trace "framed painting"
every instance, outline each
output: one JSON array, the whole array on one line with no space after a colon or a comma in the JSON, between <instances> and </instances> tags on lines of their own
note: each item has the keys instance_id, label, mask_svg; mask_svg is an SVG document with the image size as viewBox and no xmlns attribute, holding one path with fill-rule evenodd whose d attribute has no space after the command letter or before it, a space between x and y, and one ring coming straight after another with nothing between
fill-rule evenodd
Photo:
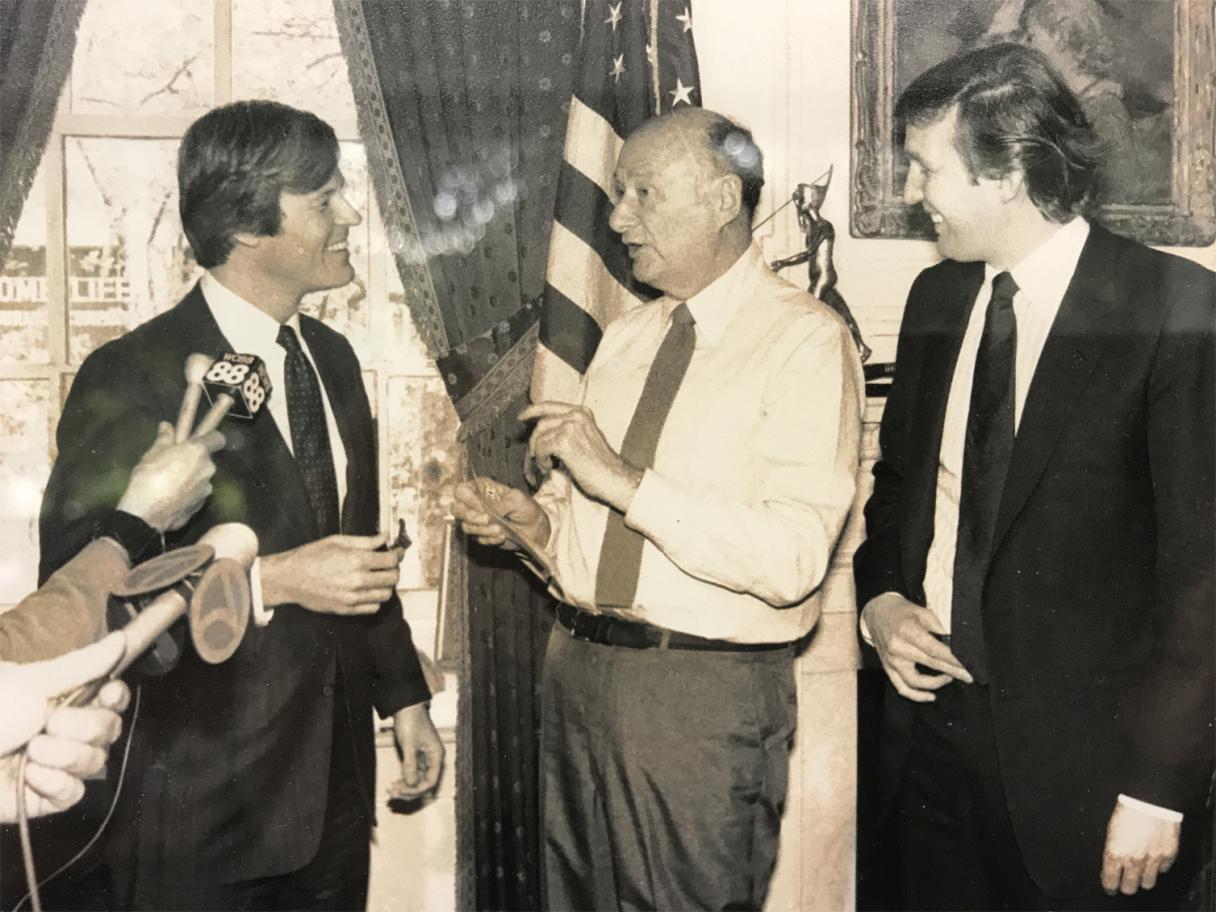
<instances>
[{"instance_id":1,"label":"framed painting","mask_svg":"<svg viewBox=\"0 0 1216 912\"><path fill-rule=\"evenodd\" d=\"M1116 232L1149 244L1205 246L1216 240L1216 43L1214 39L1215 0L958 0L852 0L852 163L851 234L868 238L933 238L931 227L922 210L900 201L907 164L896 145L892 117L895 98L920 72L955 53L997 41L1019 41L1042 49L1077 95L1105 147L1102 187L1094 217Z\"/></svg>"}]
</instances>

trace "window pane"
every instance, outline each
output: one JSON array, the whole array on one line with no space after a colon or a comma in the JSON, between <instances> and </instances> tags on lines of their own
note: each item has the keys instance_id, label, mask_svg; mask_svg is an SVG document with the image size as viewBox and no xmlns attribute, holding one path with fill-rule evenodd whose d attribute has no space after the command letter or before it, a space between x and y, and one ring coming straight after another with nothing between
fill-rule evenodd
<instances>
[{"instance_id":1,"label":"window pane","mask_svg":"<svg viewBox=\"0 0 1216 912\"><path fill-rule=\"evenodd\" d=\"M236 98L271 98L330 117L354 117L353 95L341 49L331 0L234 0L232 19L233 90Z\"/></svg>"},{"instance_id":2,"label":"window pane","mask_svg":"<svg viewBox=\"0 0 1216 912\"><path fill-rule=\"evenodd\" d=\"M50 422L53 395L47 380L0 380L0 538L5 544L0 560L0 603L15 603L35 588L38 562L37 535L37 520L42 494L50 469Z\"/></svg>"},{"instance_id":3,"label":"window pane","mask_svg":"<svg viewBox=\"0 0 1216 912\"><path fill-rule=\"evenodd\" d=\"M0 274L0 361L29 362L49 362L46 268L46 211L44 189L44 168L40 167L16 228L9 254Z\"/></svg>"},{"instance_id":4,"label":"window pane","mask_svg":"<svg viewBox=\"0 0 1216 912\"><path fill-rule=\"evenodd\" d=\"M82 360L91 350L174 305L196 279L198 271L181 230L177 207L175 160L177 140L70 138L66 141L68 277L69 289L69 358L74 364Z\"/></svg>"},{"instance_id":5,"label":"window pane","mask_svg":"<svg viewBox=\"0 0 1216 912\"><path fill-rule=\"evenodd\" d=\"M143 0L90 0L81 19L74 60L71 84L71 105L74 112L103 113L175 114L200 112L212 105L214 74L214 4L197 0L186 2L147 2Z\"/></svg>"},{"instance_id":6,"label":"window pane","mask_svg":"<svg viewBox=\"0 0 1216 912\"><path fill-rule=\"evenodd\" d=\"M389 486L392 506L391 519L403 518L414 542L402 561L399 587L403 589L434 589L438 587L444 540L444 508L440 500L441 491L462 478L463 468L462 448L457 444L457 417L441 381L435 377L397 377L390 377L380 420L387 423L388 433Z\"/></svg>"},{"instance_id":7,"label":"window pane","mask_svg":"<svg viewBox=\"0 0 1216 912\"><path fill-rule=\"evenodd\" d=\"M383 259L386 271L387 300L390 323L384 350L392 353L395 367L405 373L416 374L431 374L436 372L436 364L432 361L408 307L406 294L392 251L387 250Z\"/></svg>"},{"instance_id":8,"label":"window pane","mask_svg":"<svg viewBox=\"0 0 1216 912\"><path fill-rule=\"evenodd\" d=\"M346 181L344 192L347 199L364 220L350 230L348 237L349 256L355 271L355 280L342 288L306 296L300 308L303 312L322 320L349 339L356 351L367 352L374 350L370 322L370 308L367 293L367 280L369 273L369 188L366 156L361 143L341 143L341 169Z\"/></svg>"}]
</instances>

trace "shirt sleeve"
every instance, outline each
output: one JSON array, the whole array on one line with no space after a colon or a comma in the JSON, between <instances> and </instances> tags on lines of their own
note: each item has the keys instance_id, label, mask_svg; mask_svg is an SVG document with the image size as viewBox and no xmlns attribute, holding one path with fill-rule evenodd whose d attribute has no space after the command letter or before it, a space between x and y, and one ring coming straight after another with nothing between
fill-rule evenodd
<instances>
[{"instance_id":1,"label":"shirt sleeve","mask_svg":"<svg viewBox=\"0 0 1216 912\"><path fill-rule=\"evenodd\" d=\"M110 538L99 538L91 543L50 577L42 586L0 617L0 660L12 662L28 662L48 659L90 644L105 634L107 601L110 591L124 580L130 568L124 549Z\"/></svg>"},{"instance_id":2,"label":"shirt sleeve","mask_svg":"<svg viewBox=\"0 0 1216 912\"><path fill-rule=\"evenodd\" d=\"M266 607L262 591L260 571L260 557L256 557L250 567L251 617L255 626L261 628L269 625L275 614L275 609Z\"/></svg>"},{"instance_id":3,"label":"shirt sleeve","mask_svg":"<svg viewBox=\"0 0 1216 912\"><path fill-rule=\"evenodd\" d=\"M1120 794L1117 799L1118 803L1168 822L1181 822L1184 815L1180 812L1133 798L1124 794Z\"/></svg>"},{"instance_id":4,"label":"shirt sleeve","mask_svg":"<svg viewBox=\"0 0 1216 912\"><path fill-rule=\"evenodd\" d=\"M714 489L690 484L648 468L625 517L626 524L650 539L675 565L696 578L757 597L774 606L793 605L805 599L822 581L854 497L860 440L861 379L859 363L843 322L807 318L790 329L802 336L769 380L761 419L751 444L760 493L749 502L729 499Z\"/></svg>"}]
</instances>

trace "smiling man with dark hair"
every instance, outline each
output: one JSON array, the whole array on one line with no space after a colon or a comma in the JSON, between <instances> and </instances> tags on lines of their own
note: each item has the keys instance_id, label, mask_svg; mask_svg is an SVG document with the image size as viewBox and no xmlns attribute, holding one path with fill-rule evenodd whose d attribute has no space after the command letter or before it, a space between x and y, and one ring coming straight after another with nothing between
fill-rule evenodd
<instances>
[{"instance_id":1,"label":"smiling man with dark hair","mask_svg":"<svg viewBox=\"0 0 1216 912\"><path fill-rule=\"evenodd\" d=\"M250 101L217 108L192 125L181 146L179 172L181 217L206 275L179 305L91 354L80 368L59 424L57 458L43 504L41 523L44 577L88 540L97 515L114 505L112 486L91 479L125 478L163 419L174 420L184 389L183 365L190 354L236 352L262 357L274 386L265 408L252 423L225 422L226 449L215 457L214 494L182 530L165 536L168 547L190 543L217 523L242 522L256 531L261 547L252 578L256 621L229 662L209 666L187 647L176 669L145 686L122 808L107 851L118 908L157 909L233 908L356 909L365 906L375 783L372 708L393 719L407 792L419 796L436 786L443 750L428 716L429 693L395 590L401 553L376 532L380 511L374 427L358 360L344 337L298 311L305 293L343 286L354 278L347 245L348 231L362 220L344 196L337 141L331 128L313 115L274 102Z\"/></svg>"},{"instance_id":2,"label":"smiling man with dark hair","mask_svg":"<svg viewBox=\"0 0 1216 912\"><path fill-rule=\"evenodd\" d=\"M1037 50L999 44L945 61L913 81L896 104L910 164L903 199L929 213L944 261L922 272L909 292L866 519L867 538L854 557L862 625L887 673L880 803L896 846L898 891L908 909L1025 909L1180 908L1212 771L1216 549L1216 276L1196 264L1117 237L1082 216L1097 186L1096 142L1080 103Z\"/></svg>"}]
</instances>

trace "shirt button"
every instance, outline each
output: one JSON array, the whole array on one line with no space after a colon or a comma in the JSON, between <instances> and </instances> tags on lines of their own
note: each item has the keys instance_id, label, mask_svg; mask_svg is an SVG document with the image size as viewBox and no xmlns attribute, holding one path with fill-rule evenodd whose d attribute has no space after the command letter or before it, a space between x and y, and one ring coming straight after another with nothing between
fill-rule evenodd
<instances>
[{"instance_id":1,"label":"shirt button","mask_svg":"<svg viewBox=\"0 0 1216 912\"><path fill-rule=\"evenodd\" d=\"M323 695L327 697L332 697L334 694L334 686L331 684L325 684L322 689Z\"/></svg>"}]
</instances>

